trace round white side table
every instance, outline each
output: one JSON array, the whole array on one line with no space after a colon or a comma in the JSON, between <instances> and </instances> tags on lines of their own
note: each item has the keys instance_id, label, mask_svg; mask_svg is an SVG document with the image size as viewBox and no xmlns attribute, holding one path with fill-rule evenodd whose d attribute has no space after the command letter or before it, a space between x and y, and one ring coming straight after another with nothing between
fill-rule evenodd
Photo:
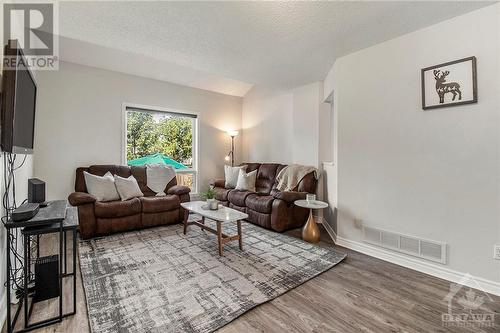
<instances>
[{"instance_id":1,"label":"round white side table","mask_svg":"<svg viewBox=\"0 0 500 333\"><path fill-rule=\"evenodd\" d=\"M314 219L313 214L313 209L323 209L328 207L328 203L316 200L312 201L302 200L298 200L293 203L300 207L306 208L310 209L309 217L307 221L302 230L302 239L308 242L315 243L319 242L320 238L320 231Z\"/></svg>"}]
</instances>

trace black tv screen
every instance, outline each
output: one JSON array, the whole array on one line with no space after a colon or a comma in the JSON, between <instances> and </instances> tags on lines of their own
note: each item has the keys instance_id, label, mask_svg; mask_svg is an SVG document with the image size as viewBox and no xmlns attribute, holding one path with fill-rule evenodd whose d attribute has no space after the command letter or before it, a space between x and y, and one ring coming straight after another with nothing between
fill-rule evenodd
<instances>
[{"instance_id":1,"label":"black tv screen","mask_svg":"<svg viewBox=\"0 0 500 333\"><path fill-rule=\"evenodd\" d=\"M9 42L5 49L4 57L9 61L4 61L2 92L2 150L13 153L29 154L33 152L34 144L35 111L36 103L36 96L37 88L33 77L27 65L21 48L17 47L17 43Z\"/></svg>"}]
</instances>

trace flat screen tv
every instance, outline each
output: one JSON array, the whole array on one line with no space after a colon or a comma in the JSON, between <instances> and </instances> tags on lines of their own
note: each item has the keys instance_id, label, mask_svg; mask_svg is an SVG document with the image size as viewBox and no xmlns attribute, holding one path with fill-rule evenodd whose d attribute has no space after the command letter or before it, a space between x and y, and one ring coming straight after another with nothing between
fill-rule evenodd
<instances>
[{"instance_id":1,"label":"flat screen tv","mask_svg":"<svg viewBox=\"0 0 500 333\"><path fill-rule=\"evenodd\" d=\"M16 40L9 40L4 50L4 57L2 77L1 132L1 147L4 152L27 154L33 153L34 141L35 112L37 87L32 74L28 66L22 50Z\"/></svg>"}]
</instances>

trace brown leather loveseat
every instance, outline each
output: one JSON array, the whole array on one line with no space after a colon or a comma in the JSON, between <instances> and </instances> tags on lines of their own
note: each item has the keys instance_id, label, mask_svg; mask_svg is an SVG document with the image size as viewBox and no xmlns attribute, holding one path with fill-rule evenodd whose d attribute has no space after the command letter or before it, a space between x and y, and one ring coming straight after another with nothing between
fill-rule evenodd
<instances>
[{"instance_id":1,"label":"brown leather loveseat","mask_svg":"<svg viewBox=\"0 0 500 333\"><path fill-rule=\"evenodd\" d=\"M262 164L258 163L241 163L248 166L246 172L257 170L256 187L256 192L243 191L225 188L225 180L215 180L210 184L214 186L216 194L216 199L225 205L244 212L249 215L248 221L262 227L280 232L303 226L307 220L309 210L294 205L294 200L305 199L307 193L316 193L317 181L312 172L304 177L293 191L278 191L276 188L275 179L278 174L286 165L266 163Z\"/></svg>"},{"instance_id":2,"label":"brown leather loveseat","mask_svg":"<svg viewBox=\"0 0 500 333\"><path fill-rule=\"evenodd\" d=\"M180 202L186 202L190 200L188 187L177 185L176 177L167 185L165 190L166 196L158 197L146 186L146 167L142 166L96 165L88 167L81 167L76 170L75 192L68 197L70 204L78 207L79 229L81 237L85 239L108 234L118 232L175 223L182 221L184 214L183 210L180 206ZM133 175L145 197L135 198L124 201L98 202L87 191L83 170L102 177L107 171L122 177Z\"/></svg>"}]
</instances>

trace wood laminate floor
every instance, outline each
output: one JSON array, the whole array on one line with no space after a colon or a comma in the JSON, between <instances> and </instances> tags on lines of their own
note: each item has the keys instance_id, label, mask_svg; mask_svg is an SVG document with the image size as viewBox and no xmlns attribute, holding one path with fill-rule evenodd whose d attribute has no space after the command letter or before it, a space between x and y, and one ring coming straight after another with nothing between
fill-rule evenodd
<instances>
[{"instance_id":1,"label":"wood laminate floor","mask_svg":"<svg viewBox=\"0 0 500 333\"><path fill-rule=\"evenodd\" d=\"M454 313L469 313L461 304L466 304L463 300L476 301L475 306L483 301L475 313L493 313L495 319L493 327L480 327L476 325L468 327L443 327L442 315L448 311L448 304L445 299L450 287L450 282L408 269L353 251L337 246L338 250L347 253L348 257L341 263L324 273L279 297L248 312L218 331L222 333L237 332L417 332L500 332L500 297L485 294L476 290L473 299L467 287L462 288L453 299L452 306ZM39 333L58 332L84 333L90 332L79 266L77 264L77 314L66 319L61 323L34 331ZM53 300L35 304L32 319L36 320L46 316L56 314L58 304ZM55 236L44 236L41 242L42 250L54 252L58 244ZM64 294L65 308L69 310L72 294L71 281L66 281ZM322 243L332 243L323 230ZM299 237L299 231L293 231L288 234Z\"/></svg>"}]
</instances>

